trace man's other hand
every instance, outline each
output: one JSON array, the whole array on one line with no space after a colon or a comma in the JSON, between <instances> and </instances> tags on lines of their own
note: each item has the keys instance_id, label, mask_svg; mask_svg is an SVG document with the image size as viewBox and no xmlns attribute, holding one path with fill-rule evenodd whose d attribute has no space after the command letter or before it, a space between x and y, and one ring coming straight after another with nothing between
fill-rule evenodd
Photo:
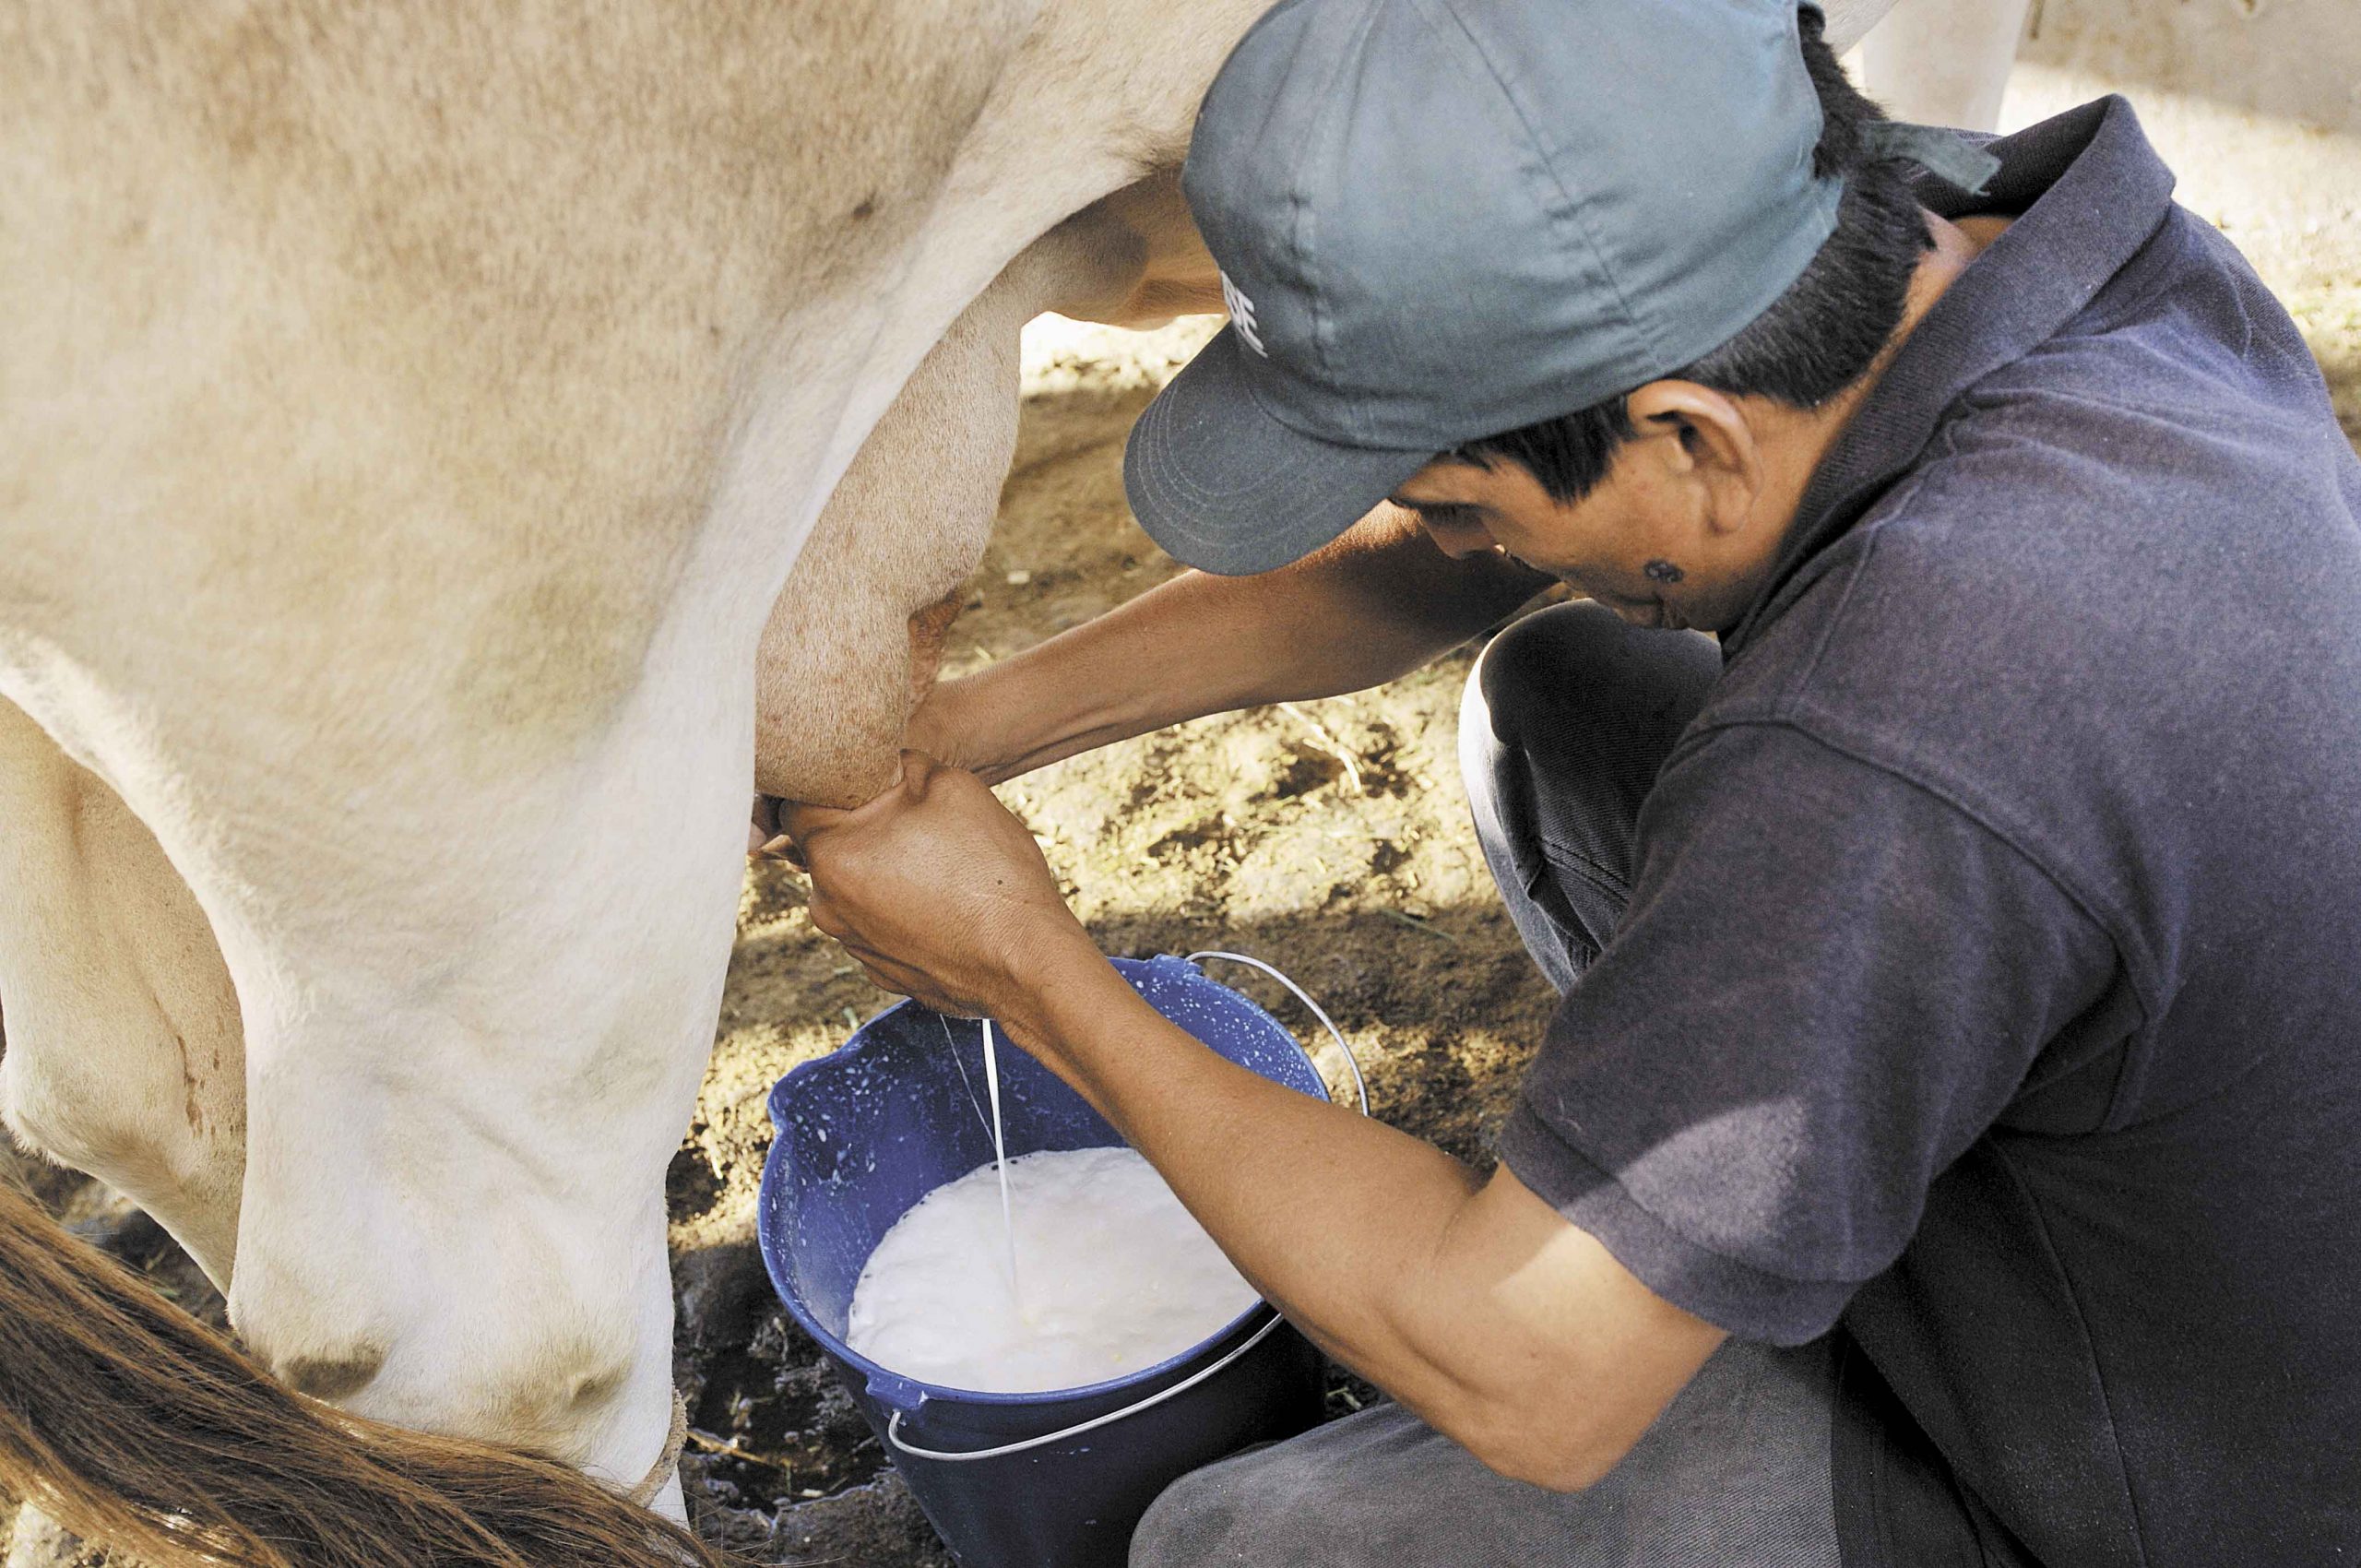
<instances>
[{"instance_id":1,"label":"man's other hand","mask_svg":"<svg viewBox=\"0 0 2361 1568\"><path fill-rule=\"evenodd\" d=\"M777 806L776 821L813 878L811 914L815 928L838 940L879 985L945 1012L1005 1017L1028 1014L1027 1000L1041 976L1085 950L1097 964L1105 962L1064 904L1041 850L1028 831L976 777L914 752L903 752L901 781L864 804L846 812L790 803Z\"/></svg>"}]
</instances>

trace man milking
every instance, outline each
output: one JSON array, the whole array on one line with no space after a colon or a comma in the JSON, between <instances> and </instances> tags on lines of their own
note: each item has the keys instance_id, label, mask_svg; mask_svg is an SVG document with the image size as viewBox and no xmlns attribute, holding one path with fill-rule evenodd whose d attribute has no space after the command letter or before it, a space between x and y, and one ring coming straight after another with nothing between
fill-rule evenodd
<instances>
[{"instance_id":1,"label":"man milking","mask_svg":"<svg viewBox=\"0 0 2361 1568\"><path fill-rule=\"evenodd\" d=\"M1251 1280L1311 1336L1395 1401L1183 1478L1140 1526L1135 1564L2297 1565L2361 1549L2361 473L2296 329L2228 244L2180 208L2128 104L2094 102L1988 148L1883 123L1790 0L1290 0L1241 42L1204 101L1185 185L1233 308L1230 325L1147 410L1126 458L1138 518L1192 573L930 700L897 788L852 813L789 812L817 922L892 990L999 1020L1144 1151ZM1525 944L1563 996L1485 1178L1418 1140L1230 1067L1137 1000L1066 910L1034 842L981 782L1204 713L1374 685L1476 636L1559 582L1589 598L1529 612L1489 642L1468 685L1460 739L1479 837Z\"/></svg>"}]
</instances>

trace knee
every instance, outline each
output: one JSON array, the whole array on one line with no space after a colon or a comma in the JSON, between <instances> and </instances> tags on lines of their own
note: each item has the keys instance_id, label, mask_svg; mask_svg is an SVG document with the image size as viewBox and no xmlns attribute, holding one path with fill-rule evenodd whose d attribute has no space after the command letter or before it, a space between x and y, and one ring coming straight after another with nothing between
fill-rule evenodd
<instances>
[{"instance_id":1,"label":"knee","mask_svg":"<svg viewBox=\"0 0 2361 1568\"><path fill-rule=\"evenodd\" d=\"M125 1188L125 1174L145 1167L161 1167L165 1161L147 1119L137 1114L137 1101L94 1092L79 1064L33 1039L31 1030L20 1029L13 1049L0 1058L0 1130L31 1152L63 1166L98 1175Z\"/></svg>"},{"instance_id":2,"label":"knee","mask_svg":"<svg viewBox=\"0 0 2361 1568\"><path fill-rule=\"evenodd\" d=\"M1629 629L1597 604L1583 601L1553 607L1525 617L1494 636L1477 659L1464 689L1459 719L1459 750L1463 776L1481 825L1489 808L1517 798L1520 779L1531 771L1536 754L1610 719L1598 710L1613 703L1616 683L1593 673L1610 667L1614 638Z\"/></svg>"},{"instance_id":3,"label":"knee","mask_svg":"<svg viewBox=\"0 0 2361 1568\"><path fill-rule=\"evenodd\" d=\"M1478 799L1497 794L1513 772L1580 770L1590 756L1631 746L1635 738L1664 752L1701 706L1721 670L1719 647L1703 635L1638 628L1592 600L1553 606L1522 618L1489 642L1470 674L1461 710L1461 755L1470 792Z\"/></svg>"},{"instance_id":4,"label":"knee","mask_svg":"<svg viewBox=\"0 0 2361 1568\"><path fill-rule=\"evenodd\" d=\"M1481 649L1470 671L1462 695L1461 718L1463 754L1471 736L1479 737L1496 749L1512 745L1519 716L1531 706L1524 698L1536 684L1536 674L1544 640L1529 629L1550 612L1545 611L1523 618L1498 633Z\"/></svg>"},{"instance_id":5,"label":"knee","mask_svg":"<svg viewBox=\"0 0 2361 1568\"><path fill-rule=\"evenodd\" d=\"M502 1275L481 1257L446 1275L430 1266L405 1277L369 1265L350 1253L288 1245L279 1228L252 1226L230 1297L231 1317L249 1348L291 1387L362 1416L518 1447L578 1466L608 1461L616 1423L635 1411L665 1374L642 1349L656 1337L637 1301L579 1289L544 1253L540 1267ZM628 1455L605 1467L620 1477L629 1466ZM387 1248L396 1255L417 1256L409 1245ZM463 1255L472 1249L460 1238L449 1249Z\"/></svg>"},{"instance_id":6,"label":"knee","mask_svg":"<svg viewBox=\"0 0 2361 1568\"><path fill-rule=\"evenodd\" d=\"M1633 626L1594 600L1581 600L1548 608L1520 619L1490 640L1471 672L1465 704L1483 718L1490 733L1501 743L1513 745L1534 733L1542 719L1550 736L1620 724L1628 719L1632 700L1666 683L1659 668L1667 651L1663 634Z\"/></svg>"}]
</instances>

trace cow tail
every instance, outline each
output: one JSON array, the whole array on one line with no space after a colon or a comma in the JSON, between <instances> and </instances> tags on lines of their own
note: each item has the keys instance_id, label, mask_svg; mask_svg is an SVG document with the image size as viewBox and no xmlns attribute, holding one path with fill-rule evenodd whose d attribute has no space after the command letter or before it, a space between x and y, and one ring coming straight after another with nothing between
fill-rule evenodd
<instances>
[{"instance_id":1,"label":"cow tail","mask_svg":"<svg viewBox=\"0 0 2361 1568\"><path fill-rule=\"evenodd\" d=\"M63 1230L23 1192L0 1180L0 1495L34 1505L75 1535L124 1550L151 1568L726 1568L730 1562L675 1526L551 1458L360 1420L294 1394L233 1343L172 1304L119 1263Z\"/></svg>"}]
</instances>

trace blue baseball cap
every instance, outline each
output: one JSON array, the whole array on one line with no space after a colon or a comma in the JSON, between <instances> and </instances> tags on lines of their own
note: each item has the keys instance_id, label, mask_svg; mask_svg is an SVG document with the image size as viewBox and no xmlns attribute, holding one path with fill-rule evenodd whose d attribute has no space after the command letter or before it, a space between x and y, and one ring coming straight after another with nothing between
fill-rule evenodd
<instances>
[{"instance_id":1,"label":"blue baseball cap","mask_svg":"<svg viewBox=\"0 0 2361 1568\"><path fill-rule=\"evenodd\" d=\"M1133 430L1125 456L1128 499L1149 535L1179 560L1220 574L1249 574L1285 565L1335 538L1433 457L1473 440L1585 408L1679 370L1738 335L1798 277L1833 230L1843 182L1814 175L1821 113L1799 50L1797 0L1284 0L1244 35L1201 105L1182 189L1222 277L1231 321L1154 401Z\"/></svg>"}]
</instances>

